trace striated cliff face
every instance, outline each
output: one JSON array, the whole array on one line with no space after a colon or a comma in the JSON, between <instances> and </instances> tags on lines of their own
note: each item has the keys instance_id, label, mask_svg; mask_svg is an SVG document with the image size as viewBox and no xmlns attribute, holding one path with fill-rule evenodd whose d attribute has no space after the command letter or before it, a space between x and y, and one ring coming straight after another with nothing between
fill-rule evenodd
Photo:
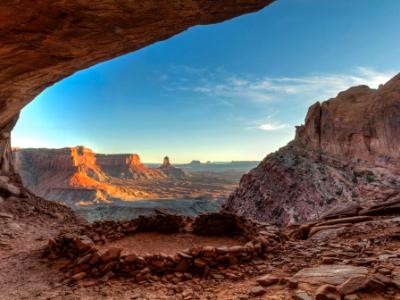
<instances>
[{"instance_id":1,"label":"striated cliff face","mask_svg":"<svg viewBox=\"0 0 400 300\"><path fill-rule=\"evenodd\" d=\"M26 185L31 188L34 186L49 185L52 183L57 183L57 187L73 185L78 183L74 182L74 178L80 176L86 176L95 180L104 180L106 176L101 169L97 166L95 154L91 150L84 147L76 147L74 148L52 149L14 149L14 156L15 166L23 178Z\"/></svg>"},{"instance_id":2,"label":"striated cliff face","mask_svg":"<svg viewBox=\"0 0 400 300\"><path fill-rule=\"evenodd\" d=\"M97 163L100 167L108 176L121 178L142 179L146 179L163 178L167 176L159 171L148 168L140 162L140 157L136 154L112 154L108 155L100 154L96 154Z\"/></svg>"},{"instance_id":3,"label":"striated cliff face","mask_svg":"<svg viewBox=\"0 0 400 300\"><path fill-rule=\"evenodd\" d=\"M305 125L298 127L296 140L314 149L320 149L329 153L345 157L349 156L365 160L375 161L379 159L400 159L400 154L398 150L400 145L400 74L377 90L371 89L365 85L351 88L346 91L339 93L337 97L321 103L317 103L310 107L306 118Z\"/></svg>"},{"instance_id":4,"label":"striated cliff face","mask_svg":"<svg viewBox=\"0 0 400 300\"><path fill-rule=\"evenodd\" d=\"M137 154L117 154L113 155L95 154L92 150L79 145L79 147L58 149L14 149L15 168L22 178L24 184L35 193L47 199L65 201L70 204L82 201L109 202L113 199L126 200L145 198L151 195L144 192L132 185L136 180L157 180L167 178L184 178L187 174L181 170L170 165L166 168L152 169L148 168L142 164ZM134 180L127 184L123 179Z\"/></svg>"},{"instance_id":5,"label":"striated cliff face","mask_svg":"<svg viewBox=\"0 0 400 300\"><path fill-rule=\"evenodd\" d=\"M354 87L338 94L336 98L312 105L309 110L304 125L297 127L296 139L278 151L267 156L258 167L242 177L239 186L229 198L225 206L227 210L252 217L259 220L271 222L282 226L289 224L317 218L333 208L366 206L400 197L400 154L398 150L400 146L400 75L398 75L377 90L362 86Z\"/></svg>"}]
</instances>

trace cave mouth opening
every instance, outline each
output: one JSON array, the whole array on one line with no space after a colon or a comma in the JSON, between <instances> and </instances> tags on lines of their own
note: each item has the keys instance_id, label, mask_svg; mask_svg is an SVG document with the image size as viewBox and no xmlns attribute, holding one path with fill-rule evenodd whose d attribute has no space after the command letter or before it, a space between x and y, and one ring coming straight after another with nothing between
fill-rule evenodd
<instances>
[{"instance_id":1,"label":"cave mouth opening","mask_svg":"<svg viewBox=\"0 0 400 300\"><path fill-rule=\"evenodd\" d=\"M21 9L22 13L2 26L11 46L4 50L8 65L1 72L0 94L2 98L0 116L0 166L3 173L13 173L10 132L14 126L20 109L33 99L32 105L54 98L54 91L67 84L77 87L77 78L87 78L85 84L79 86L78 96L69 88L57 96L65 97L65 101L57 101L58 113L43 113L44 117L69 120L64 127L52 126L53 134L61 143L54 148L82 144L101 153L118 153L118 156L97 155L85 148L78 148L76 155L57 154L68 156L77 173L69 171L61 179L72 184L76 191L92 194L98 201L107 203L107 195L111 190L126 200L130 200L125 190L115 189L115 185L121 185L121 178L111 179L106 173L117 174L124 179L167 178L163 169L194 160L191 166L198 165L199 156L185 157L170 153L171 146L181 150L180 155L191 152L186 150L188 136L197 138L198 143L193 147L202 150L206 136L214 155L220 150L221 155L216 158L201 157L200 161L221 160L228 152L230 160L243 160L242 156L235 156L234 149L242 147L239 154L256 149L251 159L259 160L270 151L286 144L293 136L292 126L301 122L309 103L283 105L289 117L290 110L301 112L296 121L285 119L274 119L274 111L255 109L281 96L260 94L273 83L272 89L283 91L294 98L298 91L308 90L311 82L317 82L318 91L338 91L353 85L380 80L388 75L360 67L358 75L329 73L303 77L284 72L294 67L290 62L286 65L279 62L279 74L263 74L239 76L227 68L203 68L204 57L211 62L219 62L222 56L231 59L229 66L246 65L250 59L255 57L260 68L265 68L265 61L274 61L278 54L298 62L298 56L287 56L292 52L288 46L260 58L265 40L272 44L282 43L282 35L276 33L277 26L264 26L268 35L266 39L257 37L257 48L250 42L252 35L237 29L235 21L227 23L236 38L228 51L217 47L227 35L215 30L214 35L204 34L195 45L205 57L195 56L196 66L161 64L162 58L150 55L166 49L165 42L145 47L168 38L193 26L215 23L261 9L273 1L229 2L210 3L198 0L195 5L174 3L171 7L149 3L137 10L127 7L103 7L98 3L86 10L77 9L76 3L69 3L64 7L52 6L43 8L40 3ZM122 152L146 153L134 141L148 142L149 139L174 142L149 158L141 157L143 161L156 163L151 167L132 154L124 156ZM96 83L109 84L104 72L120 79L135 77L139 83L134 86L139 91L132 97L130 86L121 80L108 90L96 88ZM185 62L189 48L183 44L186 35L181 34L173 41L182 51L162 51L167 56L174 52L171 62L178 57ZM99 63L120 56L119 64L130 66L124 75L112 68L101 69ZM302 47L311 46L295 53L307 53L316 44L313 40L321 35L312 30L310 36L301 35ZM120 140L134 140L130 146L122 150L110 126L116 122L123 135ZM141 136L140 131L128 126L134 119L143 128L151 129L159 136ZM260 118L260 122L248 124L229 123L230 118L236 120L246 114L254 119ZM96 114L93 110L104 93L110 100L101 114ZM40 133L44 118L36 117L25 123ZM203 98L190 97L189 91L218 98L219 103L206 103ZM270 149L266 148L265 131L280 141ZM152 186L147 186L134 197L151 198ZM73 126L87 122L97 136ZM332 32L332 40L340 42L341 31L348 20L343 21L337 33ZM91 140L100 137L107 137L106 147L99 147ZM253 110L248 109L242 100L237 95L253 99ZM243 23L251 32L262 26L253 21ZM69 131L81 134L79 143L69 141ZM161 71L154 68L146 74L140 70L146 66L162 65ZM208 184L209 194L198 194L193 197L207 198L216 191ZM80 121L67 117L68 110L83 117ZM35 46L17 47L33 37ZM285 30L296 27L292 23L298 16L282 26ZM45 182L48 186L58 178L47 175ZM175 102L159 100L168 92ZM62 195L65 187L61 185L51 191ZM184 74L198 79L189 86ZM175 120L181 120L180 127L187 135L180 135ZM162 165L161 160L167 154L172 161ZM18 27L19 23L31 28L30 33ZM166 187L159 186L164 196L170 192ZM143 90L154 92L151 97L144 97ZM239 138L239 131L247 138L251 135L253 139L243 140ZM88 101L80 101L88 95L97 95ZM181 111L183 103L188 103L193 106ZM41 148L45 146L36 135L35 140ZM4 3L5 11L12 12L13 8ZM326 61L326 56L315 57L315 65L319 59ZM211 183L225 184L214 177ZM273 21L281 20L283 15L277 14ZM305 98L312 100L315 94L306 94ZM18 123L16 130L24 123L24 116ZM230 136L228 144L222 144L223 139ZM126 103L133 103L133 110L126 107ZM154 109L143 114L143 107ZM273 5L268 10L280 9L278 5ZM232 106L237 106L239 114L234 113ZM245 48L247 44L254 48L252 52ZM87 69L75 75L62 80L78 71ZM161 86L166 89L160 91L153 88ZM289 132L284 138L281 129ZM137 53L136 59L127 53ZM80 190L82 182L87 191ZM327 40L321 39L319 43L323 45ZM15 27L21 31L15 35ZM120 18L115 20L115 11ZM171 77L180 79L171 82ZM339 83L332 88L332 82ZM162 147L148 147L156 150ZM20 62L29 61L30 65ZM53 88L47 88L58 82Z\"/></svg>"},{"instance_id":2,"label":"cave mouth opening","mask_svg":"<svg viewBox=\"0 0 400 300\"><path fill-rule=\"evenodd\" d=\"M164 5L155 0L139 6L133 2L122 5L119 1L106 4L102 1L90 3L72 1L67 3L33 2L28 4L24 2L16 3L7 2L0 5L5 22L1 22L2 38L6 42L0 55L1 60L4 64L0 74L0 93L1 97L0 126L1 141L0 148L0 170L6 174L13 174L10 141L10 133L22 108L48 87L77 72L115 57L132 52L159 41L165 40L194 26L218 23L242 15L257 11L270 4L272 0L236 1L211 2L201 1L178 1Z\"/></svg>"},{"instance_id":3,"label":"cave mouth opening","mask_svg":"<svg viewBox=\"0 0 400 300\"><path fill-rule=\"evenodd\" d=\"M49 200L59 201L81 211L84 216L94 221L108 214L101 208L107 208L113 203L119 202L124 208L134 201L137 206L140 200L147 201L145 209L160 205L168 209L176 209L172 200L184 200L181 210L190 215L205 211L217 211L223 201L236 186L242 174L256 166L258 158L244 162L232 150L225 156L226 145L215 146L221 135L222 127L218 134L213 134L209 127L219 128L221 116L211 117L214 111L224 111L221 107L214 108L216 104L198 105L195 99L184 108L182 103L190 97L185 89L185 76L196 77L197 83L213 75L199 67L187 66L181 63L167 67L168 74L159 72L164 68L156 68L148 61L160 59L155 54L162 52L166 42L135 53L124 54L131 51L110 49L111 53L102 53L95 59L100 61L116 56L120 57L77 73L60 81L64 77L95 63L76 56L77 65L63 66L62 60L57 62L57 75L51 76L51 69L44 75L39 71L36 84L41 88L29 87L18 101L22 105L27 93L31 98L41 92L23 112L16 127L12 121L2 130L10 132L13 127L13 146L6 133L4 161L14 161L14 168L3 162L7 172L16 171L21 176L23 184L37 195ZM189 140L190 135L202 138L191 148L198 148L191 157L190 150L184 150L185 142L194 143L195 139ZM170 78L179 74L181 82L166 82ZM241 7L244 11L261 8L255 1L254 7ZM202 146L208 136L213 149ZM219 154L216 156L204 156L205 150ZM182 92L179 99L173 101L175 91ZM88 210L93 206L100 206L99 211L95 212ZM165 147L154 144L151 140L159 140ZM148 156L145 149L157 149ZM178 154L172 153L171 149L179 149ZM152 68L142 72L149 64ZM137 128L149 128L149 132ZM141 159L138 153L147 156ZM272 1L261 1L265 5ZM139 148L141 142L147 146ZM178 40L171 43L183 44ZM7 149L14 146L12 153ZM168 155L175 159L170 162ZM200 91L202 87L192 87ZM188 41L194 38L189 34Z\"/></svg>"}]
</instances>

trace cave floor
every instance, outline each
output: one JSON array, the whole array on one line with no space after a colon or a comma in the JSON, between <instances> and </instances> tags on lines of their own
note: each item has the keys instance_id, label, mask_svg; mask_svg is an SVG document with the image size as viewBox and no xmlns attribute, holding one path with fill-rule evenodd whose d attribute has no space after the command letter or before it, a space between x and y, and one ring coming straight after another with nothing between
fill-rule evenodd
<instances>
[{"instance_id":1,"label":"cave floor","mask_svg":"<svg viewBox=\"0 0 400 300\"><path fill-rule=\"evenodd\" d=\"M196 277L174 283L163 279L138 283L128 279L117 279L99 280L87 279L73 283L65 280L65 276L59 269L61 263L42 258L42 250L50 237L54 237L62 228L59 222L34 218L0 217L0 300L33 299L71 300L84 299L221 299L299 299L293 297L299 289L312 296L318 286L300 282L297 288L291 288L285 283L276 284L265 288L261 296L249 296L259 277L268 274L272 274L281 278L290 278L300 270L329 263L333 265L361 266L367 268L369 276L374 276L380 270L391 273L393 280L400 280L400 255L399 220L394 218L359 224L348 229L346 236L336 237L331 233L327 238L322 235L316 240L291 240L279 246L276 251L271 251L265 259L260 259L246 264L236 265L215 271L216 276L207 279ZM163 235L144 234L118 242L122 246L139 252L148 252L151 244L153 251L172 252L190 245L204 243L218 245L232 243L237 244L237 240L204 237L200 238L182 235ZM399 289L392 287L383 288L375 287L371 290L354 293L359 298L351 298L368 300L377 299L400 299Z\"/></svg>"},{"instance_id":2,"label":"cave floor","mask_svg":"<svg viewBox=\"0 0 400 300\"><path fill-rule=\"evenodd\" d=\"M134 235L122 238L122 239L107 243L101 246L96 246L103 252L112 247L123 248L123 254L129 254L133 253L141 256L151 254L161 254L173 255L182 250L195 247L212 246L217 247L242 245L244 243L236 239L230 237L218 236L213 237L207 236L202 236L189 233L165 234L153 232L139 232Z\"/></svg>"}]
</instances>

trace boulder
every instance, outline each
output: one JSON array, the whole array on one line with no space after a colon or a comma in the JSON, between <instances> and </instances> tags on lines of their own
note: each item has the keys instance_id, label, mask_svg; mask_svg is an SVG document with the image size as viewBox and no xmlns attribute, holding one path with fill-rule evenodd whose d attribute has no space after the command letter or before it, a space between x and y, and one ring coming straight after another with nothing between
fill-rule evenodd
<instances>
[{"instance_id":1,"label":"boulder","mask_svg":"<svg viewBox=\"0 0 400 300\"><path fill-rule=\"evenodd\" d=\"M292 295L292 300L313 300L311 296L306 292L302 290L296 290L294 293L293 297Z\"/></svg>"},{"instance_id":2,"label":"boulder","mask_svg":"<svg viewBox=\"0 0 400 300\"><path fill-rule=\"evenodd\" d=\"M12 195L19 196L21 193L21 189L13 184L12 183L2 182L0 180L0 190L1 190Z\"/></svg>"},{"instance_id":3,"label":"boulder","mask_svg":"<svg viewBox=\"0 0 400 300\"><path fill-rule=\"evenodd\" d=\"M183 260L179 262L177 266L175 267L175 271L178 272L186 272L188 270L190 266L189 262L185 259L183 259Z\"/></svg>"},{"instance_id":4,"label":"boulder","mask_svg":"<svg viewBox=\"0 0 400 300\"><path fill-rule=\"evenodd\" d=\"M103 263L107 263L119 259L121 253L123 249L121 248L120 248L113 247L109 249L104 253L102 254L100 258Z\"/></svg>"},{"instance_id":5,"label":"boulder","mask_svg":"<svg viewBox=\"0 0 400 300\"><path fill-rule=\"evenodd\" d=\"M329 285L323 285L318 288L315 293L315 300L341 300L341 295L340 293L335 286Z\"/></svg>"},{"instance_id":6,"label":"boulder","mask_svg":"<svg viewBox=\"0 0 400 300\"><path fill-rule=\"evenodd\" d=\"M207 264L208 266L208 262L203 259L199 258L196 258L194 261L194 265L197 267L202 268L206 266Z\"/></svg>"},{"instance_id":7,"label":"boulder","mask_svg":"<svg viewBox=\"0 0 400 300\"><path fill-rule=\"evenodd\" d=\"M339 229L343 228L344 227L349 227L353 225L349 223L344 223L342 224L338 224L322 226L316 226L311 228L309 232L309 237L313 236L314 234L320 231L326 230Z\"/></svg>"},{"instance_id":8,"label":"boulder","mask_svg":"<svg viewBox=\"0 0 400 300\"><path fill-rule=\"evenodd\" d=\"M364 267L353 266L347 265L321 265L321 266L309 268L305 268L296 273L293 278L301 282L318 285L328 284L331 285L339 285L343 283L350 278L356 276L366 276L368 273L368 269Z\"/></svg>"},{"instance_id":9,"label":"boulder","mask_svg":"<svg viewBox=\"0 0 400 300\"><path fill-rule=\"evenodd\" d=\"M75 273L72 277L72 279L73 279L77 281L79 281L83 279L87 276L87 273L85 272L81 272L76 274Z\"/></svg>"},{"instance_id":10,"label":"boulder","mask_svg":"<svg viewBox=\"0 0 400 300\"><path fill-rule=\"evenodd\" d=\"M260 296L266 293L266 291L263 287L259 286L254 286L256 287L251 288L249 292L250 295L255 296Z\"/></svg>"},{"instance_id":11,"label":"boulder","mask_svg":"<svg viewBox=\"0 0 400 300\"><path fill-rule=\"evenodd\" d=\"M258 284L260 284L262 286L267 287L274 284L278 283L279 279L278 277L270 274L269 274L261 277L256 280Z\"/></svg>"},{"instance_id":12,"label":"boulder","mask_svg":"<svg viewBox=\"0 0 400 300\"><path fill-rule=\"evenodd\" d=\"M0 219L13 219L13 215L8 213L2 212L0 212Z\"/></svg>"},{"instance_id":13,"label":"boulder","mask_svg":"<svg viewBox=\"0 0 400 300\"><path fill-rule=\"evenodd\" d=\"M94 246L94 244L93 242L88 236L84 235L82 236L76 237L74 238L74 242L76 247L80 252L84 252L88 250Z\"/></svg>"},{"instance_id":14,"label":"boulder","mask_svg":"<svg viewBox=\"0 0 400 300\"><path fill-rule=\"evenodd\" d=\"M131 263L136 261L137 259L137 255L135 254L130 254L128 255L123 257L124 261L128 263Z\"/></svg>"},{"instance_id":15,"label":"boulder","mask_svg":"<svg viewBox=\"0 0 400 300\"><path fill-rule=\"evenodd\" d=\"M338 289L342 295L345 295L352 294L359 291L360 290L365 289L368 283L368 278L365 274L360 276L353 276L348 279L340 285L339 284Z\"/></svg>"}]
</instances>

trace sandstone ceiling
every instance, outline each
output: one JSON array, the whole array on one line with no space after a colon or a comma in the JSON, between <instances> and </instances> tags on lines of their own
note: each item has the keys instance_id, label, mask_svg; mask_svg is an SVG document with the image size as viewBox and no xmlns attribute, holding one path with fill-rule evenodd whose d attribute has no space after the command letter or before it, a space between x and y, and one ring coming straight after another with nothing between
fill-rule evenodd
<instances>
[{"instance_id":1,"label":"sandstone ceiling","mask_svg":"<svg viewBox=\"0 0 400 300\"><path fill-rule=\"evenodd\" d=\"M141 48L158 41L166 39L192 26L219 22L237 16L259 10L275 0L34 0L1 0L0 8L0 132L8 132L13 126L13 122L20 109L47 87L77 71L118 56Z\"/></svg>"}]
</instances>

